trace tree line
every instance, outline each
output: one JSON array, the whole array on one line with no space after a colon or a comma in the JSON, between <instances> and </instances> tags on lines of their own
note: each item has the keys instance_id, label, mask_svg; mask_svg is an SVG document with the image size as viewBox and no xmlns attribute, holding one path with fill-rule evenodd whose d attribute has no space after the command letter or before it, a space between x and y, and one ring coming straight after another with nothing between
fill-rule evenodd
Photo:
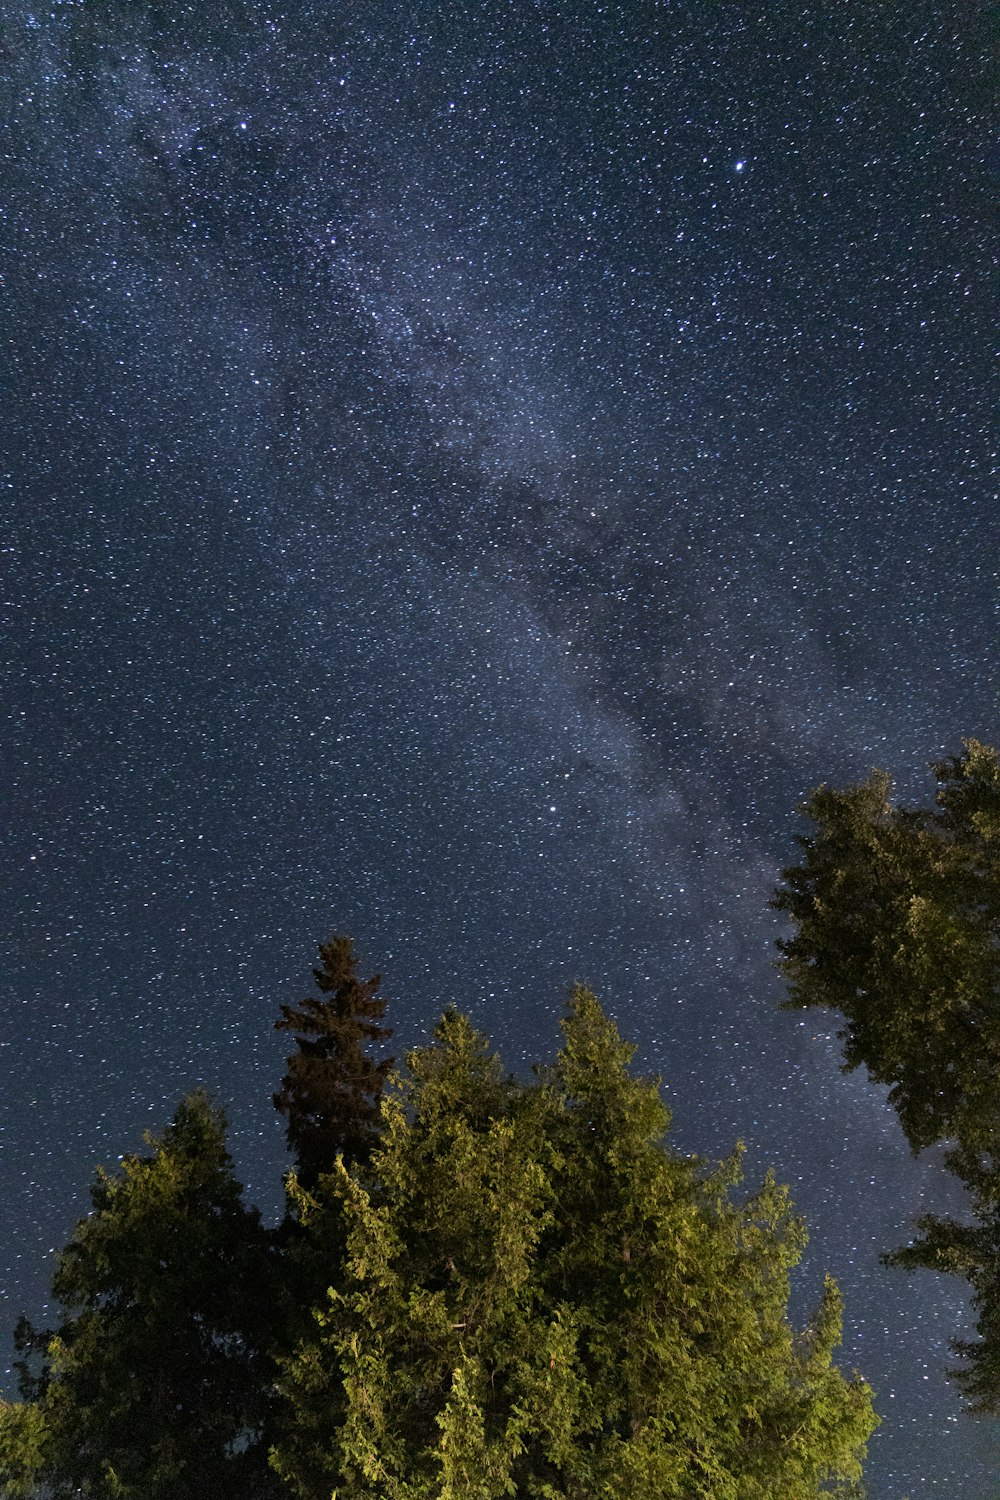
<instances>
[{"instance_id":1,"label":"tree line","mask_svg":"<svg viewBox=\"0 0 1000 1500\"><path fill-rule=\"evenodd\" d=\"M101 1500L272 1500L486 1500L509 1495L538 1499L789 1500L860 1494L865 1445L876 1424L871 1388L833 1362L842 1329L839 1289L828 1278L805 1328L788 1318L790 1279L806 1240L785 1188L769 1176L751 1192L741 1186L740 1149L715 1165L674 1151L658 1082L633 1074L631 1047L588 988L573 989L555 1059L516 1080L464 1014L446 1011L430 1040L393 1069L379 976L362 980L352 941L339 936L321 946L314 995L281 1010L277 1024L295 1043L275 1099L293 1160L283 1221L266 1227L236 1181L221 1111L200 1091L185 1098L164 1133L92 1184L92 1207L58 1258L52 1289L56 1327L17 1326L19 1401L0 1403L0 1493L8 1497L97 1497ZM964 754L938 767L939 789L933 810L894 808L883 775L841 793L821 787L805 807L814 827L774 898L793 926L780 944L791 1004L833 1006L845 1017L845 1060L886 1083L914 1150L942 1140L971 1197L970 1223L924 1219L918 1240L889 1258L967 1276L979 1319L979 1341L961 1346L960 1382L978 1410L1000 1411L997 1137L1000 772L995 751L969 740Z\"/></svg>"}]
</instances>

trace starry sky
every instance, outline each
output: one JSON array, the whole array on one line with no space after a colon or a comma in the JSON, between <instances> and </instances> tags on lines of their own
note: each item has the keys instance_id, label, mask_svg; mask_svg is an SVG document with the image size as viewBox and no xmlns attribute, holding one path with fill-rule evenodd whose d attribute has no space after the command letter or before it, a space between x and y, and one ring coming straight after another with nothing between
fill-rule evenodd
<instances>
[{"instance_id":1,"label":"starry sky","mask_svg":"<svg viewBox=\"0 0 1000 1500\"><path fill-rule=\"evenodd\" d=\"M828 1268L846 1294L844 1362L869 1376L883 1420L868 1466L872 1500L996 1496L998 1424L964 1418L942 1372L949 1338L970 1328L960 1283L879 1267L917 1212L958 1210L957 1192L934 1159L911 1160L883 1091L841 1072L833 1017L780 1013L768 898L800 826L794 809L812 786L888 768L907 799L929 796L928 760L998 734L996 504L988 476L989 52L985 4L463 0L447 5L244 0L0 0L2 315L0 819L0 1315L5 1337L21 1309L43 1323L52 1256L86 1206L90 1175L164 1125L184 1091L204 1082L228 1108L234 1154L252 1199L276 1214L286 1156L270 1097L283 1071L277 1005L303 996L319 940L352 932L366 972L381 969L400 1048L424 1038L445 1003L467 1008L517 1070L553 1052L568 984L589 980L667 1089L679 1148L718 1156L746 1138L751 1179L772 1165L807 1219L813 1238L796 1283L795 1314L804 1317Z\"/></svg>"}]
</instances>

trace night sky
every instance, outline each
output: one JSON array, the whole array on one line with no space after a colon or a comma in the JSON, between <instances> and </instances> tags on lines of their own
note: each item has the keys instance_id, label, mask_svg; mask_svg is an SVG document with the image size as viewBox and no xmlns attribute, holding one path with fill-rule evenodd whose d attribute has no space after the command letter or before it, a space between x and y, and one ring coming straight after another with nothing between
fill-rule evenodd
<instances>
[{"instance_id":1,"label":"night sky","mask_svg":"<svg viewBox=\"0 0 1000 1500\"><path fill-rule=\"evenodd\" d=\"M986 4L456 0L447 4L0 0L3 279L0 834L0 1317L5 1337L22 1309L43 1323L52 1256L86 1208L90 1176L166 1123L183 1092L204 1082L227 1107L240 1175L268 1216L278 1213L285 1146L272 1107L287 1040L272 1030L278 1004L306 994L317 942L340 930L355 935L365 973L381 969L399 1049L424 1037L445 1003L469 1009L516 1070L552 1053L569 983L589 980L667 1089L679 1147L716 1157L745 1137L751 1180L773 1165L811 1227L793 1310L803 1319L829 1268L846 1294L844 1362L872 1380L883 1420L868 1466L872 1500L935 1495L995 1500L1000 1427L965 1417L943 1374L949 1337L971 1332L961 1282L879 1267L918 1211L958 1209L958 1191L932 1158L913 1162L883 1090L840 1072L834 1017L780 1013L769 898L809 788L888 768L906 799L930 796L929 760L998 733L995 497L988 478L989 43Z\"/></svg>"}]
</instances>

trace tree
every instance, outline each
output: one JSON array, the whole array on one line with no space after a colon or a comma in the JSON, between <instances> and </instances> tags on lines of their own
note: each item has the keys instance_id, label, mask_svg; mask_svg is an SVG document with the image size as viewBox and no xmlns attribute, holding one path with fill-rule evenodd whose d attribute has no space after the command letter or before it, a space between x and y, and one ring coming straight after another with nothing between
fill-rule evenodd
<instances>
[{"instance_id":1,"label":"tree","mask_svg":"<svg viewBox=\"0 0 1000 1500\"><path fill-rule=\"evenodd\" d=\"M885 1084L913 1151L947 1142L947 1163L969 1188L975 1223L967 1226L931 1216L919 1222L923 1238L888 1258L894 1263L953 1271L968 1277L979 1316L980 1344L957 1346L970 1362L958 1376L976 1407L1000 1413L1000 989L1000 762L995 749L969 738L964 753L934 765L938 786L933 809L895 807L887 774L877 771L863 784L840 791L820 786L802 808L816 831L799 839L804 861L784 871L772 905L792 918L794 933L778 943L790 995L785 1007L816 1006L835 1009L842 1014L845 1068L865 1065L873 1078Z\"/></svg>"},{"instance_id":2,"label":"tree","mask_svg":"<svg viewBox=\"0 0 1000 1500\"><path fill-rule=\"evenodd\" d=\"M555 1114L547 1131L558 1155L554 1179L560 1210L541 1255L547 1303L572 1309L593 1430L579 1494L733 1497L784 1500L828 1493L853 1493L865 1444L875 1424L869 1389L860 1378L848 1383L831 1361L841 1330L839 1291L829 1278L810 1328L796 1335L786 1319L790 1278L808 1238L783 1189L771 1176L743 1203L733 1201L742 1147L713 1170L664 1148L671 1117L655 1081L632 1078L627 1066L634 1055L589 990L575 990L553 1079Z\"/></svg>"},{"instance_id":3,"label":"tree","mask_svg":"<svg viewBox=\"0 0 1000 1500\"><path fill-rule=\"evenodd\" d=\"M379 1099L393 1059L374 1062L365 1047L388 1040L393 1030L381 1025L386 1002L378 996L380 975L361 982L357 975L358 962L350 938L339 936L320 946L321 965L312 972L323 998L307 997L296 1007L283 1004L275 1029L295 1032L296 1052L290 1057L280 1091L273 1096L276 1109L287 1118L286 1139L296 1160L298 1184L310 1192L323 1174L333 1170L338 1153L350 1161L362 1161L369 1152L379 1114Z\"/></svg>"},{"instance_id":4,"label":"tree","mask_svg":"<svg viewBox=\"0 0 1000 1500\"><path fill-rule=\"evenodd\" d=\"M435 1045L409 1054L407 1078L383 1100L381 1141L365 1174L339 1166L338 1178L322 1185L340 1204L348 1229L348 1269L286 1372L285 1392L292 1414L289 1436L277 1453L279 1471L302 1497L327 1493L333 1485L349 1496L370 1477L373 1494L391 1496L422 1468L436 1473L434 1457L419 1457L442 1437L442 1474L468 1470L468 1444L445 1460L449 1444L436 1424L452 1385L459 1321L464 1325L465 1362L459 1386L479 1388L480 1376L474 1365L479 1344L492 1335L497 1359L515 1361L520 1348L515 1325L524 1315L524 1244L537 1236L532 1176L512 1114L515 1095L500 1068L464 1017L449 1012L438 1027ZM495 1470L495 1461L481 1436L474 1458L484 1483ZM323 1208L322 1201L305 1206L307 1231ZM448 1420L463 1419L459 1409Z\"/></svg>"},{"instance_id":5,"label":"tree","mask_svg":"<svg viewBox=\"0 0 1000 1500\"><path fill-rule=\"evenodd\" d=\"M923 1215L916 1221L920 1234L911 1244L885 1255L884 1261L911 1271L925 1269L961 1276L969 1283L978 1336L977 1340L952 1340L952 1350L966 1362L951 1372L962 1391L971 1411L1000 1416L1000 1175L992 1162L985 1170L964 1176L970 1195L971 1222L964 1223L933 1214Z\"/></svg>"},{"instance_id":6,"label":"tree","mask_svg":"<svg viewBox=\"0 0 1000 1500\"><path fill-rule=\"evenodd\" d=\"M778 944L790 993L787 1007L816 1006L838 1009L844 1017L845 1064L850 1070L863 1062L874 1079L887 1084L909 1142L915 1150L951 1137L973 1152L998 1148L1000 1081L1000 764L994 749L969 739L965 754L935 765L939 786L936 811L901 809L891 804L889 776L877 770L865 783L842 792L820 786L801 810L816 824L816 834L797 840L806 854L802 864L785 869L772 906L790 916L796 931Z\"/></svg>"},{"instance_id":7,"label":"tree","mask_svg":"<svg viewBox=\"0 0 1000 1500\"><path fill-rule=\"evenodd\" d=\"M264 1349L266 1311L271 1293L268 1249L256 1210L245 1209L225 1144L223 1116L201 1092L184 1099L162 1139L147 1137L153 1155L125 1157L119 1176L100 1169L91 1191L92 1209L59 1257L52 1292L64 1313L55 1333L38 1333L23 1321L19 1328L22 1403L0 1405L0 1483L10 1495L34 1495L40 1486L57 1499L81 1495L101 1500L202 1500L206 1494L245 1500L278 1492L267 1466L264 1432L273 1373Z\"/></svg>"},{"instance_id":8,"label":"tree","mask_svg":"<svg viewBox=\"0 0 1000 1500\"><path fill-rule=\"evenodd\" d=\"M806 1500L810 1496L856 1493L863 1449L875 1423L867 1385L846 1380L830 1359L840 1333L839 1296L829 1282L811 1329L795 1335L787 1320L788 1279L805 1239L783 1190L770 1180L743 1205L732 1201L735 1162L712 1172L669 1151L662 1139L670 1119L655 1085L630 1076L628 1048L589 991L577 990L564 1026L565 1044L554 1067L531 1086L514 1084L464 1016L446 1012L429 1047L414 1050L382 1103L382 1138L363 1172L341 1163L319 1190L337 1195L347 1222L347 1274L316 1312L312 1333L285 1367L283 1386L296 1423L274 1455L279 1473L302 1499L336 1491L339 1500L490 1500L507 1494L538 1500L619 1500L639 1494L657 1500Z\"/></svg>"}]
</instances>

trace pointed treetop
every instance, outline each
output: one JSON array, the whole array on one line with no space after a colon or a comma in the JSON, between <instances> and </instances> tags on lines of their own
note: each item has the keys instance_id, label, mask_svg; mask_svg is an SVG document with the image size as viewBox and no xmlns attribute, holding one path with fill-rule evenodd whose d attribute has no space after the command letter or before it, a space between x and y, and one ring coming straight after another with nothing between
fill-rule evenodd
<instances>
[{"instance_id":1,"label":"pointed treetop","mask_svg":"<svg viewBox=\"0 0 1000 1500\"><path fill-rule=\"evenodd\" d=\"M287 1142L295 1157L300 1185L311 1191L321 1175L332 1171L338 1153L352 1163L367 1158L379 1112L379 1099L393 1059L372 1060L367 1050L389 1039L393 1030L382 1025L386 1002L378 994L381 981L379 974L363 981L357 975L358 961L351 938L338 935L319 947L321 964L312 971L321 997L306 997L297 1006L283 1005L275 1029L294 1032L297 1051L290 1057L280 1091L274 1097L275 1108L287 1118Z\"/></svg>"}]
</instances>

